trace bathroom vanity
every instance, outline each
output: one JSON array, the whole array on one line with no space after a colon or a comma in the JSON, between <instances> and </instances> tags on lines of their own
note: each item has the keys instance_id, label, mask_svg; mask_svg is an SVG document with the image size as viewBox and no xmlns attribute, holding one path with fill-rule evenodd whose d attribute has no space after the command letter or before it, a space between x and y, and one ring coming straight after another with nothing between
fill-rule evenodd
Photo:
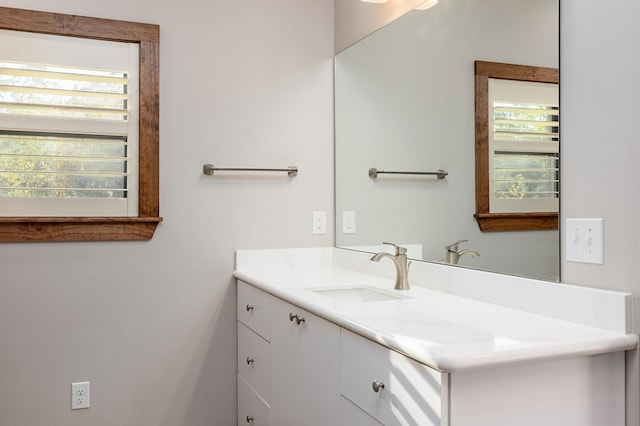
<instances>
[{"instance_id":1,"label":"bathroom vanity","mask_svg":"<svg viewBox=\"0 0 640 426\"><path fill-rule=\"evenodd\" d=\"M534 281L425 263L412 265L409 290L393 290L393 265L370 262L370 254L331 248L237 252L235 276L238 280L238 424L267 425L448 425L452 426L513 425L625 425L625 350L636 349L638 338L628 332L628 294ZM480 287L494 295L478 298L470 297ZM539 301L551 297L556 299L538 307Z\"/></svg>"}]
</instances>

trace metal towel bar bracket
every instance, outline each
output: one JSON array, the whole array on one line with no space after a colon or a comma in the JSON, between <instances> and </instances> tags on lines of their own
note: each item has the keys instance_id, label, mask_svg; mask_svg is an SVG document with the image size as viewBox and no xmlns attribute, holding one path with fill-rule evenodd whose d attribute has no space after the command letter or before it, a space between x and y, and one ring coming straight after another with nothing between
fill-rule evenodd
<instances>
[{"instance_id":1,"label":"metal towel bar bracket","mask_svg":"<svg viewBox=\"0 0 640 426\"><path fill-rule=\"evenodd\" d=\"M444 179L449 173L444 170L438 170L435 172L422 172L400 171L387 171L379 170L375 168L369 168L369 178L377 178L379 174L394 174L417 175L432 175L437 176L438 179Z\"/></svg>"},{"instance_id":2,"label":"metal towel bar bracket","mask_svg":"<svg viewBox=\"0 0 640 426\"><path fill-rule=\"evenodd\" d=\"M224 168L216 167L211 164L203 164L203 174L209 176L214 175L215 172L220 171L238 171L261 172L287 172L288 176L293 177L297 176L298 170L297 166L290 166L287 168Z\"/></svg>"}]
</instances>

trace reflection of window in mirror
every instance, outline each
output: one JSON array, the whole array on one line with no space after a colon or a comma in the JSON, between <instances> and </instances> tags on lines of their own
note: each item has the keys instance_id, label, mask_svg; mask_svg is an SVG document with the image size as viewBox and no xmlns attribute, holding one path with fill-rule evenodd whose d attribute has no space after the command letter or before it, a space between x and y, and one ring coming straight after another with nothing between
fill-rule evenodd
<instances>
[{"instance_id":1,"label":"reflection of window in mirror","mask_svg":"<svg viewBox=\"0 0 640 426\"><path fill-rule=\"evenodd\" d=\"M558 115L558 69L477 61L475 65L476 149L476 218L482 231L498 231L558 229Z\"/></svg>"}]
</instances>

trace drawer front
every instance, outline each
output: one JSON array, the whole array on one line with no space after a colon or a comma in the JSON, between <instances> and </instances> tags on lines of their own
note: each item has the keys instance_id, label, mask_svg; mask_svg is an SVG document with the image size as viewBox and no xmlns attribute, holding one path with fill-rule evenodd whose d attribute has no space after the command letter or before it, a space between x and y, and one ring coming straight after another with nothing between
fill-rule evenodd
<instances>
[{"instance_id":1,"label":"drawer front","mask_svg":"<svg viewBox=\"0 0 640 426\"><path fill-rule=\"evenodd\" d=\"M238 378L238 426L270 426L270 406L258 396L244 381L239 375Z\"/></svg>"},{"instance_id":2,"label":"drawer front","mask_svg":"<svg viewBox=\"0 0 640 426\"><path fill-rule=\"evenodd\" d=\"M252 388L268 403L270 402L270 372L271 368L270 353L270 344L256 333L241 323L238 323L238 373L245 381Z\"/></svg>"},{"instance_id":3,"label":"drawer front","mask_svg":"<svg viewBox=\"0 0 640 426\"><path fill-rule=\"evenodd\" d=\"M237 319L242 323L254 331L268 341L270 341L270 319L271 303L270 296L260 290L241 281L238 281L237 292Z\"/></svg>"},{"instance_id":4,"label":"drawer front","mask_svg":"<svg viewBox=\"0 0 640 426\"><path fill-rule=\"evenodd\" d=\"M383 346L343 329L341 333L341 394L379 421L388 426L395 425L418 425L422 426L447 424L447 419L441 420L442 408L441 392L443 380L447 383L443 374Z\"/></svg>"},{"instance_id":5,"label":"drawer front","mask_svg":"<svg viewBox=\"0 0 640 426\"><path fill-rule=\"evenodd\" d=\"M379 422L343 396L341 398L341 426L383 426L383 424Z\"/></svg>"}]
</instances>

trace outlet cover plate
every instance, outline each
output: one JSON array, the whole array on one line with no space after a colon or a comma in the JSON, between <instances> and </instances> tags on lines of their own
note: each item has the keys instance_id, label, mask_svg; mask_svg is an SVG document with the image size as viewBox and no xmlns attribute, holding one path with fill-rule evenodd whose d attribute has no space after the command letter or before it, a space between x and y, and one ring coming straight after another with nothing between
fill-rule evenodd
<instances>
[{"instance_id":1,"label":"outlet cover plate","mask_svg":"<svg viewBox=\"0 0 640 426\"><path fill-rule=\"evenodd\" d=\"M326 234L327 230L327 218L326 211L313 211L313 227L312 234Z\"/></svg>"},{"instance_id":2,"label":"outlet cover plate","mask_svg":"<svg viewBox=\"0 0 640 426\"><path fill-rule=\"evenodd\" d=\"M87 382L76 382L71 384L71 409L74 410L79 409L90 408L90 382L86 381Z\"/></svg>"}]
</instances>

